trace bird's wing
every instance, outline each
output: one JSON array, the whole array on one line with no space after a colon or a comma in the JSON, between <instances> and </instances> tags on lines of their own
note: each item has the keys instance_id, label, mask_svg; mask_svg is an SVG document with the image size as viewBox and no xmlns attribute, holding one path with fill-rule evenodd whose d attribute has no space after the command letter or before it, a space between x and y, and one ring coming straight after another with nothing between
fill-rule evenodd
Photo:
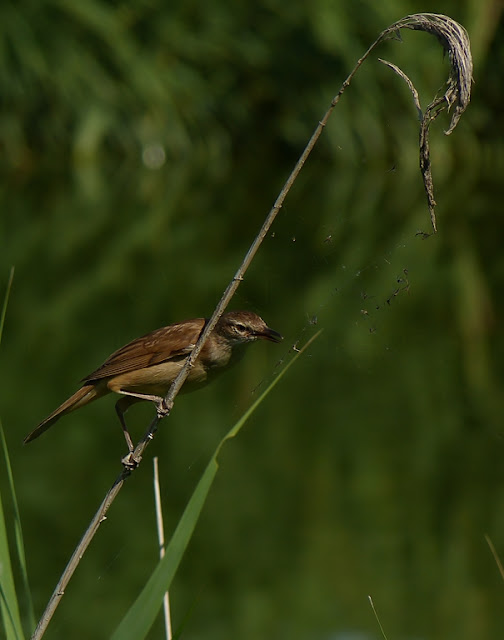
<instances>
[{"instance_id":1,"label":"bird's wing","mask_svg":"<svg viewBox=\"0 0 504 640\"><path fill-rule=\"evenodd\" d=\"M179 358L190 353L206 323L206 319L198 318L193 320L166 326L134 340L115 352L96 370L84 378L81 382L86 383L140 369L152 366L172 359Z\"/></svg>"}]
</instances>

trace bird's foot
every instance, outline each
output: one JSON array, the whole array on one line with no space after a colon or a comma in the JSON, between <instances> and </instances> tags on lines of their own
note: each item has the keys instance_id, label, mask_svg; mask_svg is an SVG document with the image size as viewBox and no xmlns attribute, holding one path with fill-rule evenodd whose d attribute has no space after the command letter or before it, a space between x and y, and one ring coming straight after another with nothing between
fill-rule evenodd
<instances>
[{"instance_id":1,"label":"bird's foot","mask_svg":"<svg viewBox=\"0 0 504 640\"><path fill-rule=\"evenodd\" d=\"M135 456L134 450L132 451L122 458L121 462L125 470L132 472L137 468L141 461L141 456Z\"/></svg>"},{"instance_id":2,"label":"bird's foot","mask_svg":"<svg viewBox=\"0 0 504 640\"><path fill-rule=\"evenodd\" d=\"M166 402L164 398L156 405L158 419L161 419L167 416L171 411L173 407L173 402L167 403Z\"/></svg>"}]
</instances>

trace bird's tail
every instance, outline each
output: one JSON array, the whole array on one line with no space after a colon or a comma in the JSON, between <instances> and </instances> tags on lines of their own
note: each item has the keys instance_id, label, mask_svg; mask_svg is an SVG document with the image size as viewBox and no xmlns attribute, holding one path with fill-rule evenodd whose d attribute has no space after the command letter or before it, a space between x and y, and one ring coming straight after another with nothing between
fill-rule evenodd
<instances>
[{"instance_id":1,"label":"bird's tail","mask_svg":"<svg viewBox=\"0 0 504 640\"><path fill-rule=\"evenodd\" d=\"M53 412L30 433L24 439L25 444L35 439L48 429L61 417L66 414L71 412L76 409L89 403L101 395L95 385L89 384L82 387Z\"/></svg>"}]
</instances>

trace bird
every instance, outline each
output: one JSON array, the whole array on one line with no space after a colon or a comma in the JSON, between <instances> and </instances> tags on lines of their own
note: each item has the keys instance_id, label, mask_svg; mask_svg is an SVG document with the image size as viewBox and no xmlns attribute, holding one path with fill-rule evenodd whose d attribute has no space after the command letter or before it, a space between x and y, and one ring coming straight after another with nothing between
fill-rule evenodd
<instances>
[{"instance_id":1,"label":"bird","mask_svg":"<svg viewBox=\"0 0 504 640\"><path fill-rule=\"evenodd\" d=\"M208 322L208 318L196 318L172 324L153 331L130 342L110 355L101 366L81 380L82 386L24 438L25 445L37 438L65 415L90 403L99 398L112 392L121 395L115 406L130 453L135 450L123 415L132 404L142 401L150 401L155 404L160 418L168 412L164 398ZM260 316L250 311L232 311L222 315L209 335L180 392L187 392L205 385L220 372L241 358L244 345L263 339L277 343L283 339L280 333L270 328Z\"/></svg>"}]
</instances>

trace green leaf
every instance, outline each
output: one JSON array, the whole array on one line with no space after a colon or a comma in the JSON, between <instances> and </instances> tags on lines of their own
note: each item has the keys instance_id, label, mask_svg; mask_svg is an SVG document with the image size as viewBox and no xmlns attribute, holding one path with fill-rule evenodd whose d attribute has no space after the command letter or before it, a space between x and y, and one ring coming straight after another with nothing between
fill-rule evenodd
<instances>
[{"instance_id":1,"label":"green leaf","mask_svg":"<svg viewBox=\"0 0 504 640\"><path fill-rule=\"evenodd\" d=\"M9 549L6 526L1 494L0 495L0 609L3 625L7 640L20 640L24 637L21 622ZM17 528L19 521L17 506L12 479L12 473L2 426L0 421L0 440L4 454L5 467L8 473L12 501L14 505L16 516L16 541L18 541ZM11 270L0 318L0 343L6 315L7 305L14 274L13 267ZM21 547L22 556L24 561L24 554ZM18 555L20 550L18 545Z\"/></svg>"},{"instance_id":2,"label":"green leaf","mask_svg":"<svg viewBox=\"0 0 504 640\"><path fill-rule=\"evenodd\" d=\"M4 298L4 301L0 318L0 344L2 337L3 329L5 321L6 314L8 301L13 280L14 274L14 267L11 267L10 273L6 291Z\"/></svg>"},{"instance_id":3,"label":"green leaf","mask_svg":"<svg viewBox=\"0 0 504 640\"><path fill-rule=\"evenodd\" d=\"M29 586L24 543L22 531L21 521L10 460L2 424L0 420L0 442L4 457L4 467L7 471L10 493L10 501L13 506L14 512L14 525L17 560L21 573L21 585L22 591L20 600L25 603L25 607L27 619L26 621L27 627L32 631L35 627L36 623L30 589Z\"/></svg>"},{"instance_id":4,"label":"green leaf","mask_svg":"<svg viewBox=\"0 0 504 640\"><path fill-rule=\"evenodd\" d=\"M0 611L2 615L2 621L7 640L19 640L23 638L23 634L16 594L13 574L10 559L5 522L2 503L0 495Z\"/></svg>"},{"instance_id":5,"label":"green leaf","mask_svg":"<svg viewBox=\"0 0 504 640\"><path fill-rule=\"evenodd\" d=\"M0 493L0 611L2 615L3 625L7 640L21 640L23 637L23 633L20 616L10 556L7 536L7 532L1 495ZM2 440L4 445L3 430L0 423L0 430L2 434ZM7 456L5 446L4 447L5 456Z\"/></svg>"},{"instance_id":6,"label":"green leaf","mask_svg":"<svg viewBox=\"0 0 504 640\"><path fill-rule=\"evenodd\" d=\"M164 594L169 588L184 553L187 547L206 499L218 469L217 457L224 443L237 435L243 425L301 354L313 341L320 334L319 330L289 362L267 388L223 438L218 445L199 482L192 495L169 543L164 557L158 564L144 588L113 634L110 640L137 640L145 638L161 608Z\"/></svg>"}]
</instances>

